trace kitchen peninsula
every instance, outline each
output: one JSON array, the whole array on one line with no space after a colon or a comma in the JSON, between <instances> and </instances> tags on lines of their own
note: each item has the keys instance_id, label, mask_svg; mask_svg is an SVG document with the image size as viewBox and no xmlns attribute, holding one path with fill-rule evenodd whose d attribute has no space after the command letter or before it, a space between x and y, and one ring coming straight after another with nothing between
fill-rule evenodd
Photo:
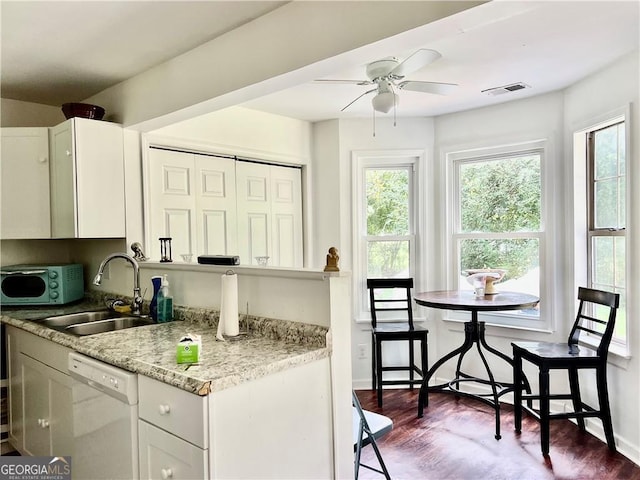
<instances>
[{"instance_id":1,"label":"kitchen peninsula","mask_svg":"<svg viewBox=\"0 0 640 480\"><path fill-rule=\"evenodd\" d=\"M69 335L37 324L36 317L95 309L100 303L94 300L68 307L56 307L50 312L5 308L2 312L2 322L8 325L8 340L27 336L65 350L58 356L75 351L139 375L141 479L156 473L146 471L142 459L152 429L189 448L196 446L196 454L205 478L336 478L334 463L341 453L334 453L334 444L342 442L335 431L335 402L331 375L331 329L324 326L241 314L241 336L224 342L215 341L216 311L198 308L176 308L177 321L79 337ZM187 333L201 335L203 344L199 364L188 366L175 364L176 342ZM158 406L165 398L174 399L172 410L179 419L180 411L198 431L184 431L183 425L163 425L155 418Z\"/></svg>"}]
</instances>

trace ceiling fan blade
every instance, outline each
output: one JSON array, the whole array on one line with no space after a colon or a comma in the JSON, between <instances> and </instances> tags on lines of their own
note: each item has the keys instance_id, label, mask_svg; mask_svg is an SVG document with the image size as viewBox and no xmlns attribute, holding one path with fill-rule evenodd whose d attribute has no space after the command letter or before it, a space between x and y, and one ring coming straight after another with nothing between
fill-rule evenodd
<instances>
[{"instance_id":1,"label":"ceiling fan blade","mask_svg":"<svg viewBox=\"0 0 640 480\"><path fill-rule=\"evenodd\" d=\"M340 110L343 111L347 109L347 108L353 104L358 100L364 96L370 93L377 91L377 88L374 88L362 94L356 98L343 108Z\"/></svg>"},{"instance_id":2,"label":"ceiling fan blade","mask_svg":"<svg viewBox=\"0 0 640 480\"><path fill-rule=\"evenodd\" d=\"M343 84L366 85L370 85L374 83L367 80L355 80L333 79L318 79L313 81L314 83L333 84Z\"/></svg>"},{"instance_id":3,"label":"ceiling fan blade","mask_svg":"<svg viewBox=\"0 0 640 480\"><path fill-rule=\"evenodd\" d=\"M404 77L410 74L435 61L441 57L440 53L434 50L426 49L419 49L394 68L389 74L399 77Z\"/></svg>"},{"instance_id":4,"label":"ceiling fan blade","mask_svg":"<svg viewBox=\"0 0 640 480\"><path fill-rule=\"evenodd\" d=\"M447 95L456 90L459 85L455 84L434 82L416 81L403 81L397 85L398 88L404 90L443 95Z\"/></svg>"}]
</instances>

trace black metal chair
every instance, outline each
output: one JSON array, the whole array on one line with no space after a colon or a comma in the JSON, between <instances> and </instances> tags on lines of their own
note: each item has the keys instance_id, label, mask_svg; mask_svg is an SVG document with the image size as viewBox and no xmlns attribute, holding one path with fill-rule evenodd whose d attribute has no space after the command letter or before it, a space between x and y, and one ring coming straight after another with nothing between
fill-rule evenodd
<instances>
[{"instance_id":1,"label":"black metal chair","mask_svg":"<svg viewBox=\"0 0 640 480\"><path fill-rule=\"evenodd\" d=\"M382 407L383 401L382 385L408 385L412 390L414 385L421 385L422 378L428 369L427 330L421 327L414 327L411 291L413 285L413 278L393 278L391 279L367 279L370 299L372 330L372 381L373 389L377 391L378 406ZM382 358L382 344L388 341L404 341L409 343L409 360L408 365L394 366L383 365ZM407 320L403 322L397 322L379 323L378 313L387 311L398 312L406 312ZM404 289L407 295L402 298L390 299L376 294L379 290ZM405 379L383 380L383 373L387 371L409 371L409 376ZM415 365L414 352L414 341L420 341L420 365ZM415 373L419 373L419 378L415 379Z\"/></svg>"},{"instance_id":2,"label":"black metal chair","mask_svg":"<svg viewBox=\"0 0 640 480\"><path fill-rule=\"evenodd\" d=\"M541 448L543 455L547 456L549 452L549 420L575 418L580 429L585 430L585 418L597 417L601 419L608 447L612 452L616 450L613 432L607 386L607 362L608 350L613 334L617 310L619 303L619 294L580 287L578 292L579 306L577 316L567 343L531 342L513 342L514 372L514 411L516 432L521 433L522 415L523 410L530 414L540 422ZM581 398L578 376L579 369L595 369L599 405L598 409L584 403ZM539 394L523 393L524 384L523 359L537 366L539 370ZM554 394L550 393L549 370L563 369L568 371L570 393ZM550 400L571 399L574 412L550 413ZM580 332L584 332L599 340L595 348L585 344L578 345ZM534 408L533 400L539 401L539 408ZM527 401L527 405L522 404L523 399Z\"/></svg>"},{"instance_id":3,"label":"black metal chair","mask_svg":"<svg viewBox=\"0 0 640 480\"><path fill-rule=\"evenodd\" d=\"M388 417L362 409L361 405L354 391L352 391L353 419L353 435L355 458L354 464L355 470L354 479L358 480L359 468L361 466L384 475L387 480L390 480L390 476L379 449L376 440L381 438L393 429L393 421ZM378 469L368 465L361 463L361 454L362 448L367 445L371 445L376 455L381 469Z\"/></svg>"}]
</instances>

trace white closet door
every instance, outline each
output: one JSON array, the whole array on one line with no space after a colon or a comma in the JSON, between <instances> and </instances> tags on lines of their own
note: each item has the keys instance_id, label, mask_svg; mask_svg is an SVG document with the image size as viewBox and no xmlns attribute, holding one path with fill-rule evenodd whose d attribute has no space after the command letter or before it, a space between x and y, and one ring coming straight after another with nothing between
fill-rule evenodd
<instances>
[{"instance_id":1,"label":"white closet door","mask_svg":"<svg viewBox=\"0 0 640 480\"><path fill-rule=\"evenodd\" d=\"M242 264L257 264L255 256L270 256L271 218L270 168L268 165L245 162L236 162L237 191L237 204L239 255ZM270 265L274 264L270 261Z\"/></svg>"},{"instance_id":2,"label":"white closet door","mask_svg":"<svg viewBox=\"0 0 640 480\"><path fill-rule=\"evenodd\" d=\"M271 202L272 246L270 263L277 266L301 268L303 264L302 237L301 170L294 168L270 166L271 191L272 195Z\"/></svg>"},{"instance_id":3,"label":"white closet door","mask_svg":"<svg viewBox=\"0 0 640 480\"><path fill-rule=\"evenodd\" d=\"M237 227L236 216L236 193L235 160L204 155L195 155L196 188L197 240L197 253L213 255L238 255Z\"/></svg>"},{"instance_id":4,"label":"white closet door","mask_svg":"<svg viewBox=\"0 0 640 480\"><path fill-rule=\"evenodd\" d=\"M149 184L151 201L149 206L150 218L150 237L149 242L151 259L160 259L160 246L159 237L172 237L172 256L174 260L179 259L180 254L196 252L196 242L194 236L196 229L196 197L194 191L195 163L193 154L156 149L149 149Z\"/></svg>"},{"instance_id":5,"label":"white closet door","mask_svg":"<svg viewBox=\"0 0 640 480\"><path fill-rule=\"evenodd\" d=\"M303 264L302 245L302 213L301 190L301 174L300 169L246 162L236 162L238 209L238 234L241 264L257 264L255 256L270 256L269 265L274 266L302 268Z\"/></svg>"}]
</instances>

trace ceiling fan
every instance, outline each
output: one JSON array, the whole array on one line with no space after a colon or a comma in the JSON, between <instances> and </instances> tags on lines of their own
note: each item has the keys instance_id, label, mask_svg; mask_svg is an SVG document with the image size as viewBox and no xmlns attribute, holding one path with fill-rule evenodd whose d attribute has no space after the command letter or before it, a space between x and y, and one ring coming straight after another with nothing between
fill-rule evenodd
<instances>
[{"instance_id":1,"label":"ceiling fan","mask_svg":"<svg viewBox=\"0 0 640 480\"><path fill-rule=\"evenodd\" d=\"M433 62L442 57L439 52L428 49L420 49L401 62L396 57L390 57L372 62L366 66L366 74L369 80L343 80L321 79L315 81L319 83L331 83L365 85L375 85L375 88L368 90L353 100L340 111L345 110L361 98L376 91L376 95L372 99L373 110L383 113L387 113L394 107L398 105L399 97L395 90L406 90L434 94L447 95L457 88L457 84L422 81L402 80L408 75Z\"/></svg>"}]
</instances>

